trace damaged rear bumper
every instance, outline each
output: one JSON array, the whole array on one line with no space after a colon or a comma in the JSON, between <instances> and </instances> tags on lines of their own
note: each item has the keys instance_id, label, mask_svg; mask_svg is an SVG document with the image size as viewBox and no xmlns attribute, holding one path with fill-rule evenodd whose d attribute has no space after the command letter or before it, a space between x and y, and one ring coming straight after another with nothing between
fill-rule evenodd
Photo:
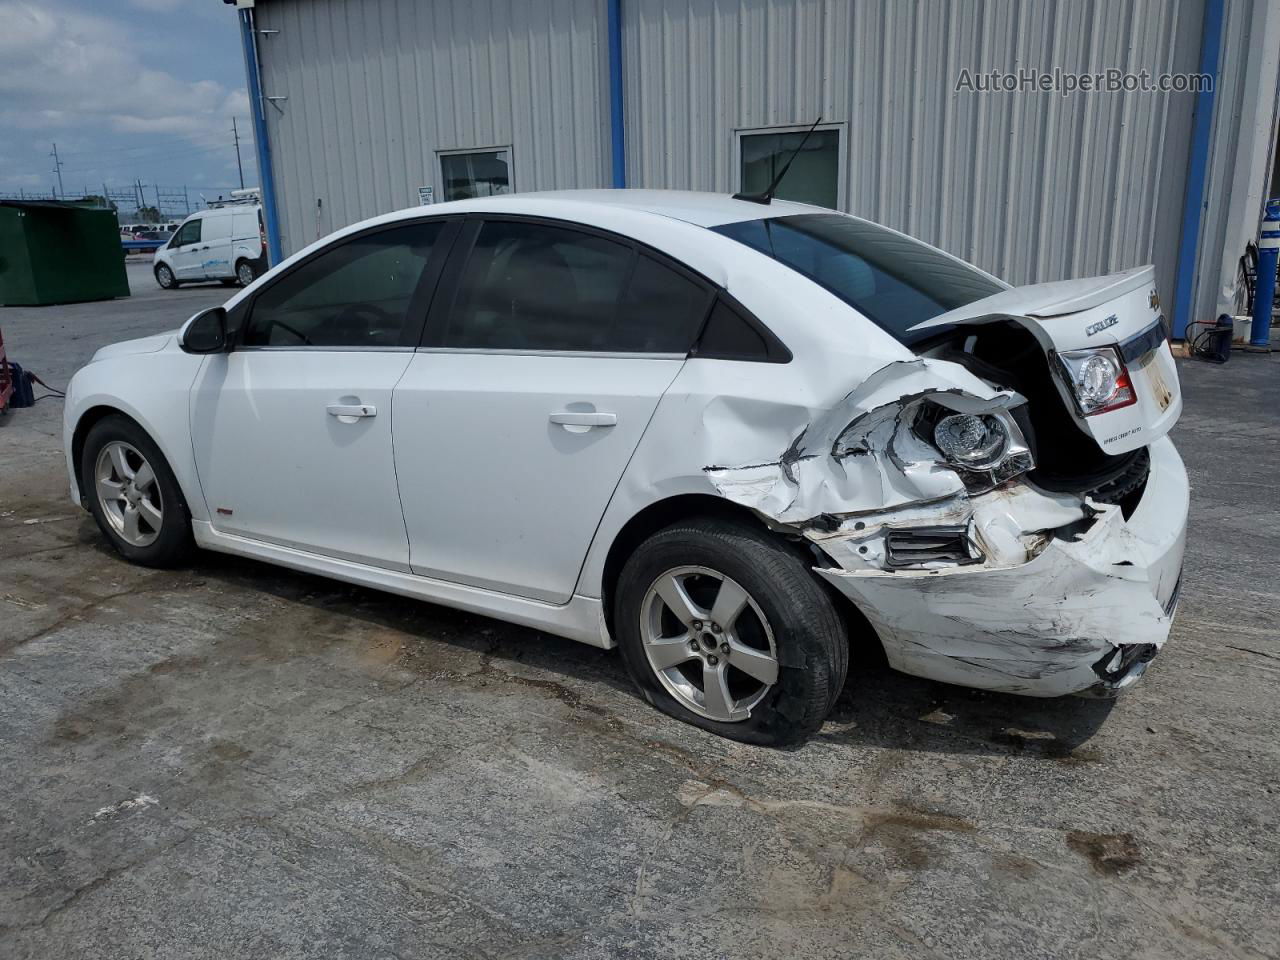
<instances>
[{"instance_id":1,"label":"damaged rear bumper","mask_svg":"<svg viewBox=\"0 0 1280 960\"><path fill-rule=\"evenodd\" d=\"M1118 507L1105 505L1091 520L1050 532L1030 558L1011 566L985 563L912 570L819 568L817 572L854 601L876 628L891 666L903 672L944 682L1011 693L1047 697L1071 694L1111 697L1137 680L1168 637L1177 601L1189 504L1189 486L1184 466L1171 442L1163 437L1150 446L1151 470L1140 501L1127 521Z\"/></svg>"}]
</instances>

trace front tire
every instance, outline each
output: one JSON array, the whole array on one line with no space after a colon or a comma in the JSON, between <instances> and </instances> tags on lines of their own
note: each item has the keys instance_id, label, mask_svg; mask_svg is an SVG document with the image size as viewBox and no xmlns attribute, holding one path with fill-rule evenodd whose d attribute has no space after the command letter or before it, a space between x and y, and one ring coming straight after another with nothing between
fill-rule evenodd
<instances>
[{"instance_id":1,"label":"front tire","mask_svg":"<svg viewBox=\"0 0 1280 960\"><path fill-rule=\"evenodd\" d=\"M163 289L169 290L177 288L179 283L172 270L167 264L161 263L154 268L154 272L157 283Z\"/></svg>"},{"instance_id":2,"label":"front tire","mask_svg":"<svg viewBox=\"0 0 1280 960\"><path fill-rule=\"evenodd\" d=\"M749 743L778 746L799 742L819 728L843 687L848 667L848 641L842 617L801 556L766 531L730 520L681 521L656 533L639 546L623 567L615 594L614 627L627 669L643 696L666 714L723 736Z\"/></svg>"},{"instance_id":3,"label":"front tire","mask_svg":"<svg viewBox=\"0 0 1280 960\"><path fill-rule=\"evenodd\" d=\"M96 522L113 549L132 562L151 567L173 567L188 559L193 546L190 514L174 474L152 439L133 421L121 415L110 415L94 424L86 437L80 463L81 488Z\"/></svg>"}]
</instances>

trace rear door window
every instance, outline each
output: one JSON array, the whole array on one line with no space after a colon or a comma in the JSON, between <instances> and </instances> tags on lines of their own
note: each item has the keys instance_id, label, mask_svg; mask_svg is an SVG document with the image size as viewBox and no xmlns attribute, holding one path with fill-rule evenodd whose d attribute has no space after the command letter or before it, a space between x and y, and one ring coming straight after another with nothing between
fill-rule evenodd
<instances>
[{"instance_id":1,"label":"rear door window","mask_svg":"<svg viewBox=\"0 0 1280 960\"><path fill-rule=\"evenodd\" d=\"M641 254L638 258L618 320L612 333L610 350L627 352L686 354L690 348L708 312L711 292L708 286L689 277L645 254Z\"/></svg>"},{"instance_id":2,"label":"rear door window","mask_svg":"<svg viewBox=\"0 0 1280 960\"><path fill-rule=\"evenodd\" d=\"M709 308L711 288L625 243L572 229L531 222L495 221L485 221L461 274L443 345L450 348L531 351L686 354Z\"/></svg>"}]
</instances>

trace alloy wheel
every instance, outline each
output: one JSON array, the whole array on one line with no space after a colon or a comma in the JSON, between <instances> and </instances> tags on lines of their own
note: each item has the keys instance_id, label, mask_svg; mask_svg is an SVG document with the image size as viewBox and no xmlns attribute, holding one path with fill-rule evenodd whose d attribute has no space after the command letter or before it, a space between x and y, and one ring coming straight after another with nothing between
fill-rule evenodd
<instances>
[{"instance_id":1,"label":"alloy wheel","mask_svg":"<svg viewBox=\"0 0 1280 960\"><path fill-rule=\"evenodd\" d=\"M718 722L744 721L777 682L779 668L773 632L761 609L742 586L721 572L702 566L685 566L666 571L653 581L641 606L641 637L648 662L665 689L686 709Z\"/></svg>"},{"instance_id":2,"label":"alloy wheel","mask_svg":"<svg viewBox=\"0 0 1280 960\"><path fill-rule=\"evenodd\" d=\"M172 286L174 278L172 272L167 266L162 264L156 270L157 281L161 287L167 289Z\"/></svg>"},{"instance_id":3,"label":"alloy wheel","mask_svg":"<svg viewBox=\"0 0 1280 960\"><path fill-rule=\"evenodd\" d=\"M253 267L247 262L242 262L237 268L237 276L239 281L242 286L247 286L252 283L254 279Z\"/></svg>"},{"instance_id":4,"label":"alloy wheel","mask_svg":"<svg viewBox=\"0 0 1280 960\"><path fill-rule=\"evenodd\" d=\"M123 441L112 441L104 445L97 458L95 468L96 494L103 514L114 531L128 544L135 547L147 547L160 535L163 521L163 502L154 470L143 455L133 446Z\"/></svg>"}]
</instances>

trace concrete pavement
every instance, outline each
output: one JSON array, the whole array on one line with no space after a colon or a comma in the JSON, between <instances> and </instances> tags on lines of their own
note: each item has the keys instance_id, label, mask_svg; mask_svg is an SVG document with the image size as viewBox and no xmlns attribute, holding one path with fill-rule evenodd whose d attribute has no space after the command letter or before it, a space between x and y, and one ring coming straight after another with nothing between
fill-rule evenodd
<instances>
[{"instance_id":1,"label":"concrete pavement","mask_svg":"<svg viewBox=\"0 0 1280 960\"><path fill-rule=\"evenodd\" d=\"M847 690L822 733L796 751L760 750L713 737L659 715L633 694L617 656L478 617L232 558L203 555L187 570L153 571L122 562L66 494L58 400L0 418L0 957L654 957L1275 957L1279 952L1280 631L1276 619L1280 549L1280 359L1240 356L1224 367L1180 361L1187 406L1175 436L1195 484L1187 569L1175 634L1139 686L1115 704L1074 699L1038 702L914 680L855 658ZM0 310L0 324L13 357L57 385L102 344L171 328L230 292L216 285L160 292L145 267L130 267L134 298L102 304Z\"/></svg>"}]
</instances>

